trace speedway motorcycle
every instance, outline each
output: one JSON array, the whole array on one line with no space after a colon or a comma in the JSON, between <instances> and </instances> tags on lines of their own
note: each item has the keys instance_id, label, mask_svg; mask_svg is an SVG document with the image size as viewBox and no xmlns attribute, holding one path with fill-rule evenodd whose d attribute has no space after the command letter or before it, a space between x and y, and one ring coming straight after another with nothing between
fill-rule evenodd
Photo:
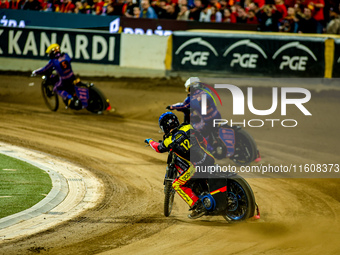
<instances>
[{"instance_id":1,"label":"speedway motorcycle","mask_svg":"<svg viewBox=\"0 0 340 255\"><path fill-rule=\"evenodd\" d=\"M188 185L201 200L206 210L206 215L211 216L223 216L229 223L246 220L247 218L260 219L260 213L252 190L246 180L234 173L217 173L211 174L205 178L195 178L195 175L188 183ZM167 218L171 214L173 206L175 194L176 193L172 186L172 184L178 174L177 170L174 163L175 155L171 150L168 155L168 163L164 180L164 191L165 195L164 204L164 214Z\"/></svg>"},{"instance_id":2,"label":"speedway motorcycle","mask_svg":"<svg viewBox=\"0 0 340 255\"><path fill-rule=\"evenodd\" d=\"M239 126L231 126L224 124L210 129L209 135L206 137L208 144L207 148L209 152L211 152L216 159L221 160L219 159L229 158L238 165L247 165L254 161L255 159L260 158L259 152L255 141L251 135L247 131L243 129ZM184 112L184 119L186 122L192 124L195 128L195 124L200 123L201 119L199 115L194 111L190 112L187 108L185 113L183 110L180 110Z\"/></svg>"},{"instance_id":3,"label":"speedway motorcycle","mask_svg":"<svg viewBox=\"0 0 340 255\"><path fill-rule=\"evenodd\" d=\"M225 125L217 127L217 132L210 132L208 139L208 150L211 151L215 158L218 159L229 158L237 164L240 165L247 165L254 161L255 159L259 157L259 154L256 143L252 136L245 130L244 130L239 126L231 126Z\"/></svg>"},{"instance_id":4,"label":"speedway motorcycle","mask_svg":"<svg viewBox=\"0 0 340 255\"><path fill-rule=\"evenodd\" d=\"M80 104L76 105L72 104L68 107L77 111L78 110L85 109L93 113L100 114L106 110L111 110L111 107L109 101L98 88L95 87L93 83L84 83L77 79L74 83L74 98L79 100ZM42 95L45 103L48 108L52 111L57 111L59 107L59 99L58 95L54 90L54 86L59 79L59 75L54 72L50 72L52 73L47 73L42 76L43 81L41 85Z\"/></svg>"}]
</instances>

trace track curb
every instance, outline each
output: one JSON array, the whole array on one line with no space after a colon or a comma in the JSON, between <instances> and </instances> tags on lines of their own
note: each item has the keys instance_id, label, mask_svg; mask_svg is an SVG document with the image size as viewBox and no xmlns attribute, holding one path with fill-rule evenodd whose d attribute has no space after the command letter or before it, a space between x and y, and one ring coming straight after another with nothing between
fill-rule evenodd
<instances>
[{"instance_id":1,"label":"track curb","mask_svg":"<svg viewBox=\"0 0 340 255\"><path fill-rule=\"evenodd\" d=\"M100 188L102 186L100 180L95 177L92 173L80 167L53 157L53 156L0 142L0 153L20 160L35 166L47 172L52 180L52 189L45 198L30 208L18 213L0 219L0 244L6 241L37 233L45 230L70 219L75 217L87 209L92 208L100 201L102 196Z\"/></svg>"}]
</instances>

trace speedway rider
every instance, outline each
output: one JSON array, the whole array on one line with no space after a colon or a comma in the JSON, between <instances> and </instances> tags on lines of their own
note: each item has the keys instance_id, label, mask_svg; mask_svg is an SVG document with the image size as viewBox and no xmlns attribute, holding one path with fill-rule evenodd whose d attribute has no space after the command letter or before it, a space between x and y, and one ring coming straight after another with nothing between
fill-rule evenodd
<instances>
[{"instance_id":1,"label":"speedway rider","mask_svg":"<svg viewBox=\"0 0 340 255\"><path fill-rule=\"evenodd\" d=\"M33 71L31 76L35 76L37 74L42 74L47 72L51 72L55 69L59 76L59 80L54 86L54 90L61 96L65 103L67 107L71 105L78 107L80 103L79 100L73 97L74 92L74 84L73 84L76 79L71 67L71 60L70 56L66 53L61 53L59 45L55 43L50 45L45 52L50 56L50 60L46 66Z\"/></svg>"},{"instance_id":2,"label":"speedway rider","mask_svg":"<svg viewBox=\"0 0 340 255\"><path fill-rule=\"evenodd\" d=\"M195 173L195 167L205 165L205 166L214 165L215 161L214 157L205 149L206 142L202 135L189 124L184 123L180 126L177 116L171 112L164 112L159 118L159 126L164 133L163 141L159 143L150 138L145 140L155 151L160 153L167 152L171 150L175 153L175 166L180 174L171 185L176 191L189 206L192 213L188 215L189 218L194 219L201 217L207 212L203 204L196 194L189 187L185 186Z\"/></svg>"},{"instance_id":3,"label":"speedway rider","mask_svg":"<svg viewBox=\"0 0 340 255\"><path fill-rule=\"evenodd\" d=\"M210 142L209 136L212 132L218 137L218 128L214 128L213 123L215 119L221 119L221 114L217 108L213 98L206 91L210 92L210 90L204 86L204 82L203 84L198 77L190 77L184 84L185 88L188 93L186 98L183 103L179 103L167 106L165 109L182 111L184 114L185 123L190 123L196 129ZM207 106L206 115L201 115L201 100L204 93L207 97ZM258 155L254 162L258 162L262 159L258 151ZM210 144L208 147L211 152L213 146ZM193 115L196 115L200 121L197 121Z\"/></svg>"},{"instance_id":4,"label":"speedway rider","mask_svg":"<svg viewBox=\"0 0 340 255\"><path fill-rule=\"evenodd\" d=\"M190 123L198 130L206 137L208 136L211 129L213 125L213 119L221 119L221 115L216 106L213 99L202 89L209 90L203 87L204 86L200 81L199 77L190 77L184 84L187 93L188 93L186 98L183 103L179 103L167 106L167 109L174 110L183 111L185 115L184 120L185 118L185 123ZM207 115L201 115L201 98L202 94L207 94ZM199 116L200 120L199 122L192 121L190 122L190 108L191 112L195 112L195 114Z\"/></svg>"},{"instance_id":5,"label":"speedway rider","mask_svg":"<svg viewBox=\"0 0 340 255\"><path fill-rule=\"evenodd\" d=\"M197 77L190 77L184 84L186 91L188 94L186 98L183 103L179 103L172 105L170 105L165 109L182 111L184 114L185 123L191 124L196 129L209 141L209 135L213 132L217 135L218 129L213 127L213 119L221 119L221 115L216 106L213 99L209 94L204 91L210 90L204 87L204 84L199 81L201 80ZM201 98L203 94L207 94L207 115L201 115ZM209 151L213 150L210 143L208 146Z\"/></svg>"}]
</instances>

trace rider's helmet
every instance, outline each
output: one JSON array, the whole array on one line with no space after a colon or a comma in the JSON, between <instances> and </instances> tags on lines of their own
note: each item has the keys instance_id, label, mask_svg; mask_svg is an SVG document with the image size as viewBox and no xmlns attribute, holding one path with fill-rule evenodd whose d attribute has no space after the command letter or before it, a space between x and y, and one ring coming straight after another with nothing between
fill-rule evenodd
<instances>
[{"instance_id":1,"label":"rider's helmet","mask_svg":"<svg viewBox=\"0 0 340 255\"><path fill-rule=\"evenodd\" d=\"M200 79L197 77L191 77L185 82L184 86L185 86L187 92L189 92L189 90L190 86L196 84L194 83L200 82Z\"/></svg>"},{"instance_id":2,"label":"rider's helmet","mask_svg":"<svg viewBox=\"0 0 340 255\"><path fill-rule=\"evenodd\" d=\"M59 45L55 43L56 44L52 44L47 48L46 52L49 56L52 59L57 58L59 57L61 53L60 51L60 47Z\"/></svg>"},{"instance_id":3,"label":"rider's helmet","mask_svg":"<svg viewBox=\"0 0 340 255\"><path fill-rule=\"evenodd\" d=\"M167 134L173 129L179 126L180 125L179 121L177 117L174 113L170 112L164 112L159 118L159 126L164 133Z\"/></svg>"}]
</instances>

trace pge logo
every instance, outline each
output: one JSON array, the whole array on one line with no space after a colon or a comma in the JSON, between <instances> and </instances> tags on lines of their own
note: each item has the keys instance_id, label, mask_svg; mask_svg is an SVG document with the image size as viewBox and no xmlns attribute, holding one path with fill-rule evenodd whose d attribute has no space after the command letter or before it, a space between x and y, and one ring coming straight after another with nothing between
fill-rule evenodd
<instances>
[{"instance_id":1,"label":"pge logo","mask_svg":"<svg viewBox=\"0 0 340 255\"><path fill-rule=\"evenodd\" d=\"M299 49L303 51L308 54L307 56L299 56L291 55L285 54L287 55L282 55L282 59L279 68L281 70L285 69L287 66L290 70L295 71L304 71L306 70L306 66L308 62L309 58L308 56L309 55L310 56L315 60L313 61L317 61L317 59L313 52L307 47L303 45L298 42L292 42L284 45L279 48L275 53L272 58L274 61L277 57L277 56L288 49L293 48Z\"/></svg>"},{"instance_id":2,"label":"pge logo","mask_svg":"<svg viewBox=\"0 0 340 255\"><path fill-rule=\"evenodd\" d=\"M238 64L240 67L249 69L249 68L253 69L257 67L257 61L259 57L259 54L255 53L242 53L244 54L238 53L233 53L233 58L230 63L230 66L233 67ZM267 56L260 46L252 42L248 39L245 39L237 42L233 44L224 52L223 57L227 57L230 52L236 48L242 46L246 46L254 49L259 53L267 60Z\"/></svg>"},{"instance_id":3,"label":"pge logo","mask_svg":"<svg viewBox=\"0 0 340 255\"><path fill-rule=\"evenodd\" d=\"M189 40L184 43L177 49L175 53L176 55L180 54L181 51L188 46L194 44L198 44L198 46L193 47L190 48L193 49L197 49L196 51L190 50L183 51L185 56L184 56L181 61L181 65L183 65L187 63L188 62L195 66L207 66L207 62L210 55L212 52L218 58L218 54L214 47L208 42L204 40L201 38L194 38ZM197 50L201 48L199 46L203 46L203 49L207 49L205 50Z\"/></svg>"}]
</instances>

